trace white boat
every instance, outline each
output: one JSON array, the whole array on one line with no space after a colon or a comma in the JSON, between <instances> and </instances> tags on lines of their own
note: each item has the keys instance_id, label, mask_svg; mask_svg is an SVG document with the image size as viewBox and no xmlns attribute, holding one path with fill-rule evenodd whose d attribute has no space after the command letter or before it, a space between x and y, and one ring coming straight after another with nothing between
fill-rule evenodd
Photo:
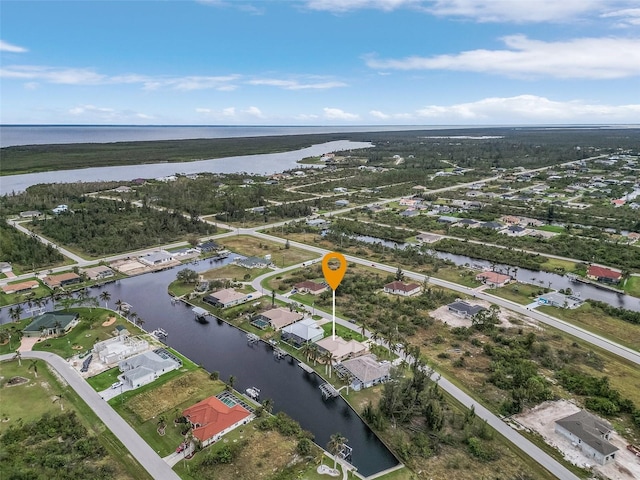
<instances>
[{"instance_id":1,"label":"white boat","mask_svg":"<svg viewBox=\"0 0 640 480\"><path fill-rule=\"evenodd\" d=\"M163 338L168 336L168 332L161 328L158 328L151 333L158 338Z\"/></svg>"},{"instance_id":2,"label":"white boat","mask_svg":"<svg viewBox=\"0 0 640 480\"><path fill-rule=\"evenodd\" d=\"M245 390L245 391L248 396L253 399L256 400L258 399L260 395L260 391L258 388L254 387L250 387Z\"/></svg>"}]
</instances>

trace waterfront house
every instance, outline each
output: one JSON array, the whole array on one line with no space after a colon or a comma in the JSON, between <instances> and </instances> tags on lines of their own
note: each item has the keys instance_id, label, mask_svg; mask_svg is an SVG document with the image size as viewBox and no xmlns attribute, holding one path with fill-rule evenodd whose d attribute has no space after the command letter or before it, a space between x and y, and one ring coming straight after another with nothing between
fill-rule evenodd
<instances>
[{"instance_id":1,"label":"waterfront house","mask_svg":"<svg viewBox=\"0 0 640 480\"><path fill-rule=\"evenodd\" d=\"M306 220L306 224L309 226L314 227L322 227L329 223L326 219L320 218L313 218L315 219L310 219Z\"/></svg>"},{"instance_id":2,"label":"waterfront house","mask_svg":"<svg viewBox=\"0 0 640 480\"><path fill-rule=\"evenodd\" d=\"M433 243L443 238L439 235L428 233L421 233L415 237L419 243Z\"/></svg>"},{"instance_id":3,"label":"waterfront house","mask_svg":"<svg viewBox=\"0 0 640 480\"><path fill-rule=\"evenodd\" d=\"M251 413L240 405L236 404L231 407L216 397L212 396L207 398L184 410L182 414L192 426L194 437L198 439L204 447L219 440L223 435L242 425L246 424L254 417Z\"/></svg>"},{"instance_id":4,"label":"waterfront house","mask_svg":"<svg viewBox=\"0 0 640 480\"><path fill-rule=\"evenodd\" d=\"M259 314L253 319L252 323L261 328L260 325L270 326L277 331L302 319L303 315L301 314L283 307L278 307L266 311Z\"/></svg>"},{"instance_id":5,"label":"waterfront house","mask_svg":"<svg viewBox=\"0 0 640 480\"><path fill-rule=\"evenodd\" d=\"M124 373L121 376L123 383L135 388L145 385L152 382L162 375L171 371L178 369L182 366L182 361L164 348L160 348L155 350L142 353L134 356L122 361L118 364L119 370Z\"/></svg>"},{"instance_id":6,"label":"waterfront house","mask_svg":"<svg viewBox=\"0 0 640 480\"><path fill-rule=\"evenodd\" d=\"M51 311L34 317L30 324L22 330L25 337L44 337L54 335L61 335L72 329L78 322L79 314L75 313L71 313L64 311Z\"/></svg>"},{"instance_id":7,"label":"waterfront house","mask_svg":"<svg viewBox=\"0 0 640 480\"><path fill-rule=\"evenodd\" d=\"M328 285L324 283L319 283L308 280L304 280L306 281L300 282L295 284L294 287L299 293L309 293L314 295L318 295L322 293L328 289Z\"/></svg>"},{"instance_id":8,"label":"waterfront house","mask_svg":"<svg viewBox=\"0 0 640 480\"><path fill-rule=\"evenodd\" d=\"M390 377L390 370L391 364L388 362L378 362L374 354L368 354L343 361L341 364L336 365L335 370L339 376L345 376L351 379L351 388L356 391L386 382Z\"/></svg>"},{"instance_id":9,"label":"waterfront house","mask_svg":"<svg viewBox=\"0 0 640 480\"><path fill-rule=\"evenodd\" d=\"M603 465L614 461L616 453L619 449L609 442L610 436L613 429L609 423L602 419L584 410L580 411L555 422L555 432L565 437L572 442L572 444L579 447L582 452L586 457L594 459L598 464Z\"/></svg>"},{"instance_id":10,"label":"waterfront house","mask_svg":"<svg viewBox=\"0 0 640 480\"><path fill-rule=\"evenodd\" d=\"M222 248L219 244L212 240L209 240L198 244L196 248L202 253L207 253L217 251L221 249Z\"/></svg>"},{"instance_id":11,"label":"waterfront house","mask_svg":"<svg viewBox=\"0 0 640 480\"><path fill-rule=\"evenodd\" d=\"M582 305L583 300L577 297L571 295L567 295L556 292L551 292L538 296L537 302L542 305L554 306L554 307L574 309Z\"/></svg>"},{"instance_id":12,"label":"waterfront house","mask_svg":"<svg viewBox=\"0 0 640 480\"><path fill-rule=\"evenodd\" d=\"M605 283L616 284L620 282L622 278L621 272L615 271L611 269L594 265L590 265L587 272L587 277L594 280Z\"/></svg>"},{"instance_id":13,"label":"waterfront house","mask_svg":"<svg viewBox=\"0 0 640 480\"><path fill-rule=\"evenodd\" d=\"M509 283L511 279L510 275L506 275L496 272L491 271L487 271L481 273L476 276L476 280L481 281L485 284L491 287L496 288L502 287Z\"/></svg>"},{"instance_id":14,"label":"waterfront house","mask_svg":"<svg viewBox=\"0 0 640 480\"><path fill-rule=\"evenodd\" d=\"M227 288L212 293L203 298L203 301L219 308L227 308L244 303L251 299L253 295L239 292L232 288Z\"/></svg>"},{"instance_id":15,"label":"waterfront house","mask_svg":"<svg viewBox=\"0 0 640 480\"><path fill-rule=\"evenodd\" d=\"M389 294L405 296L410 296L419 293L421 289L421 285L414 283L406 283L399 281L394 281L384 285L384 292Z\"/></svg>"},{"instance_id":16,"label":"waterfront house","mask_svg":"<svg viewBox=\"0 0 640 480\"><path fill-rule=\"evenodd\" d=\"M310 342L314 342L323 338L324 336L324 330L319 326L315 320L307 318L288 326L283 329L281 334L282 340L286 341L299 349L304 343Z\"/></svg>"},{"instance_id":17,"label":"waterfront house","mask_svg":"<svg viewBox=\"0 0 640 480\"><path fill-rule=\"evenodd\" d=\"M43 283L51 289L58 287L64 287L73 284L81 282L82 278L77 274L73 272L68 272L56 275L52 275L46 276L42 279Z\"/></svg>"},{"instance_id":18,"label":"waterfront house","mask_svg":"<svg viewBox=\"0 0 640 480\"><path fill-rule=\"evenodd\" d=\"M36 288L40 285L38 281L34 280L29 280L22 282L14 283L12 284L2 285L2 291L6 294L24 293Z\"/></svg>"},{"instance_id":19,"label":"waterfront house","mask_svg":"<svg viewBox=\"0 0 640 480\"><path fill-rule=\"evenodd\" d=\"M98 343L94 344L93 352L99 356L100 361L107 365L110 365L123 360L131 356L149 349L149 345L147 341L138 337L130 337L127 330L121 326L123 330L118 330L118 335Z\"/></svg>"},{"instance_id":20,"label":"waterfront house","mask_svg":"<svg viewBox=\"0 0 640 480\"><path fill-rule=\"evenodd\" d=\"M346 340L341 337L337 336L334 338L330 335L322 339L316 341L320 353L330 352L333 360L338 362L364 354L368 351L368 347L362 343L352 339L350 340Z\"/></svg>"},{"instance_id":21,"label":"waterfront house","mask_svg":"<svg viewBox=\"0 0 640 480\"><path fill-rule=\"evenodd\" d=\"M236 259L236 264L243 267L251 269L254 268L266 268L272 263L270 258L251 256L253 257L240 258Z\"/></svg>"},{"instance_id":22,"label":"waterfront house","mask_svg":"<svg viewBox=\"0 0 640 480\"><path fill-rule=\"evenodd\" d=\"M485 310L487 309L483 307L478 305L472 305L464 301L457 301L447 305L449 311L451 311L455 314L464 318L470 318L474 316L481 311Z\"/></svg>"},{"instance_id":23,"label":"waterfront house","mask_svg":"<svg viewBox=\"0 0 640 480\"><path fill-rule=\"evenodd\" d=\"M146 255L139 257L139 261L146 265L154 267L169 263L173 261L174 259L173 255L163 250L158 250L160 251L150 253Z\"/></svg>"},{"instance_id":24,"label":"waterfront house","mask_svg":"<svg viewBox=\"0 0 640 480\"><path fill-rule=\"evenodd\" d=\"M88 277L89 279L94 280L98 280L102 279L109 278L115 275L113 270L109 267L100 265L95 267L86 268L82 270Z\"/></svg>"}]
</instances>

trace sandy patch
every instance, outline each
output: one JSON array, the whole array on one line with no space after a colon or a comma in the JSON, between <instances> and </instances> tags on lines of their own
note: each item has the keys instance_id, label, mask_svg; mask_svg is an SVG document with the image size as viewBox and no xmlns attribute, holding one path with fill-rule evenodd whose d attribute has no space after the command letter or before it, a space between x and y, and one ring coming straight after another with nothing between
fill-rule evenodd
<instances>
[{"instance_id":1,"label":"sandy patch","mask_svg":"<svg viewBox=\"0 0 640 480\"><path fill-rule=\"evenodd\" d=\"M640 462L631 452L626 449L627 441L616 433L612 433L609 441L620 450L615 454L615 461L603 466L595 463L593 459L586 457L580 449L563 436L554 432L555 421L580 411L578 406L565 400L545 402L520 414L513 416L512 419L524 427L535 431L543 437L545 442L559 450L568 461L574 464L585 468L589 468L603 476L612 480L631 480L640 478Z\"/></svg>"},{"instance_id":2,"label":"sandy patch","mask_svg":"<svg viewBox=\"0 0 640 480\"><path fill-rule=\"evenodd\" d=\"M111 317L106 321L101 324L103 325L101 326L106 327L110 326L116 322L116 317Z\"/></svg>"}]
</instances>

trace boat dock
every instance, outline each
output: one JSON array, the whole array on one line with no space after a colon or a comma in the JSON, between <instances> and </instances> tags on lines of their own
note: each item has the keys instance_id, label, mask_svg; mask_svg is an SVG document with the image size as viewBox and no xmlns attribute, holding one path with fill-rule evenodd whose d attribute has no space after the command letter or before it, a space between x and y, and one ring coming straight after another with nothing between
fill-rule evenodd
<instances>
[{"instance_id":1,"label":"boat dock","mask_svg":"<svg viewBox=\"0 0 640 480\"><path fill-rule=\"evenodd\" d=\"M314 370L309 366L302 362L299 362L298 365L301 368L306 372L309 373L314 373Z\"/></svg>"},{"instance_id":2,"label":"boat dock","mask_svg":"<svg viewBox=\"0 0 640 480\"><path fill-rule=\"evenodd\" d=\"M571 281L587 284L588 284L601 289L614 292L620 294L625 294L624 290L619 289L612 286L595 281L579 276L575 274L568 273L564 275Z\"/></svg>"},{"instance_id":3,"label":"boat dock","mask_svg":"<svg viewBox=\"0 0 640 480\"><path fill-rule=\"evenodd\" d=\"M324 399L326 400L330 398L337 397L340 395L338 391L332 385L328 383L324 383L319 386L320 389L322 393Z\"/></svg>"},{"instance_id":4,"label":"boat dock","mask_svg":"<svg viewBox=\"0 0 640 480\"><path fill-rule=\"evenodd\" d=\"M252 333L247 333L246 337L247 339L248 344L252 345L260 341L260 337L259 336Z\"/></svg>"}]
</instances>

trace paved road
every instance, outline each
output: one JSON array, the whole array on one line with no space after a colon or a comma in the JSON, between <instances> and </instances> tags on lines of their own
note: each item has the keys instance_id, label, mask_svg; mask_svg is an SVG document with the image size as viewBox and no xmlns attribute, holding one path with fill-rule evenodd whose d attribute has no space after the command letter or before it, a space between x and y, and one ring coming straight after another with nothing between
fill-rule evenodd
<instances>
[{"instance_id":1,"label":"paved road","mask_svg":"<svg viewBox=\"0 0 640 480\"><path fill-rule=\"evenodd\" d=\"M468 408L474 407L476 415L487 423L533 459L558 478L565 480L578 480L579 478L552 457L510 427L490 411L481 405L453 383L434 372L432 379L438 382L440 387L459 401ZM362 328L337 316L335 322L360 333ZM260 284L263 279L274 275L274 272L268 272L252 281L252 286L260 292L262 288ZM317 309L315 313L327 319L332 320L332 314ZM300 268L302 263L278 270L279 273ZM376 263L377 268L385 267L384 270L395 273L396 268ZM276 298L285 302L292 302L289 298L282 295L276 295ZM414 359L407 355L407 361L412 364ZM372 333L365 330L365 336L371 337ZM377 341L378 344L388 346L383 341ZM347 261L354 261L351 257L347 256ZM402 350L399 355L403 355Z\"/></svg>"},{"instance_id":2,"label":"paved road","mask_svg":"<svg viewBox=\"0 0 640 480\"><path fill-rule=\"evenodd\" d=\"M45 361L51 365L87 404L93 411L124 445L129 451L154 479L171 480L180 480L180 478L171 468L137 433L134 429L121 418L115 410L98 395L72 366L59 356L48 352L30 351L32 352L22 352L22 359L39 359ZM13 354L0 355L0 362L13 358Z\"/></svg>"}]
</instances>

